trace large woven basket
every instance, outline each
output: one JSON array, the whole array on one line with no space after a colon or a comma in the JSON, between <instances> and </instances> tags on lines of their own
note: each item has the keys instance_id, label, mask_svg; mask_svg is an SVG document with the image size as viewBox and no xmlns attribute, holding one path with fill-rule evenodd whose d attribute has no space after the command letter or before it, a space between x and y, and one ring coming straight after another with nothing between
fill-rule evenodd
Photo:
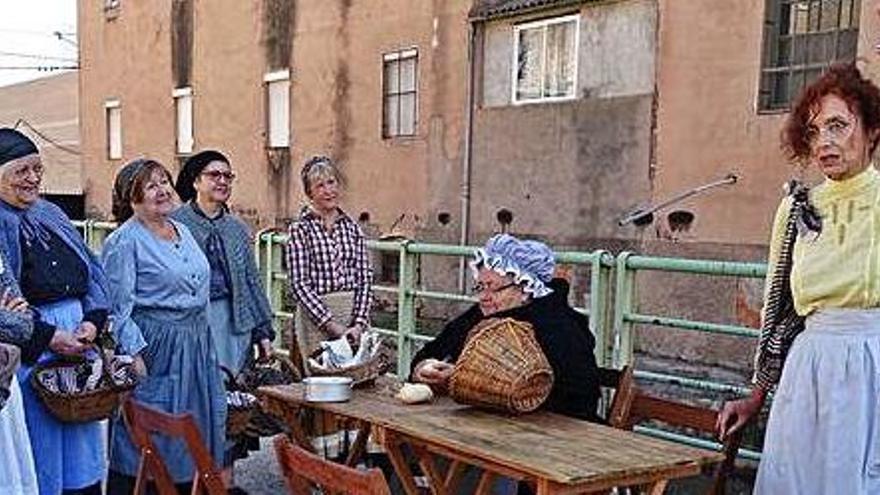
<instances>
[{"instance_id":1,"label":"large woven basket","mask_svg":"<svg viewBox=\"0 0 880 495\"><path fill-rule=\"evenodd\" d=\"M112 417L120 405L125 395L136 387L136 382L126 386L116 386L110 377L105 363L102 381L99 387L92 391L73 394L50 391L37 378L39 373L43 370L70 366L76 363L67 360L61 360L52 362L36 364L30 376L31 385L43 403L53 416L60 421L68 423L81 423L102 420Z\"/></svg>"},{"instance_id":2,"label":"large woven basket","mask_svg":"<svg viewBox=\"0 0 880 495\"><path fill-rule=\"evenodd\" d=\"M293 383L301 381L300 373L290 359L282 353L275 351L266 361L251 361L235 379L240 391L255 394L257 389L262 386L281 385ZM286 431L286 426L278 419L262 410L259 401L250 411L236 411L240 408L229 408L229 415L236 415L231 419L227 418L227 436L247 435L253 437L266 437L275 435Z\"/></svg>"},{"instance_id":3,"label":"large woven basket","mask_svg":"<svg viewBox=\"0 0 880 495\"><path fill-rule=\"evenodd\" d=\"M449 392L454 401L479 407L513 413L523 413L537 410L549 395L553 384L553 372L534 335L534 330L530 324L507 318L486 320L473 329L457 362L449 382Z\"/></svg>"}]
</instances>

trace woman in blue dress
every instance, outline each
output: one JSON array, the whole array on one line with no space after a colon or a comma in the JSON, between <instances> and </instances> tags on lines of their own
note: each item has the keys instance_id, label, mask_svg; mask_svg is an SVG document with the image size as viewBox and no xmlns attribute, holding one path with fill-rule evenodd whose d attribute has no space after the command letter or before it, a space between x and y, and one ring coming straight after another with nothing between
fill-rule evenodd
<instances>
[{"instance_id":1,"label":"woman in blue dress","mask_svg":"<svg viewBox=\"0 0 880 495\"><path fill-rule=\"evenodd\" d=\"M75 354L84 351L83 343L91 341L107 319L107 303L103 270L65 214L55 205L39 198L43 167L39 153L33 142L15 129L0 129L0 246L27 302L35 311L35 328L29 344L22 348L22 363L18 375L40 491L44 494L99 494L106 471L103 428L99 422L81 423L63 423L55 419L31 389L29 380L34 363L55 359L57 353Z\"/></svg>"},{"instance_id":2,"label":"woman in blue dress","mask_svg":"<svg viewBox=\"0 0 880 495\"><path fill-rule=\"evenodd\" d=\"M204 443L216 462L222 461L224 452L226 409L225 392L207 319L210 273L209 264L189 230L182 224L168 217L177 205L170 174L159 162L140 158L124 166L116 176L113 198L113 213L121 226L108 237L102 252L118 344L123 352L133 356L145 375L134 392L135 400L165 412L191 414L197 423ZM108 493L128 493L137 470L140 456L122 422L118 420L113 426ZM156 438L157 447L175 483L184 486L193 480L194 464L183 442L166 438Z\"/></svg>"}]
</instances>

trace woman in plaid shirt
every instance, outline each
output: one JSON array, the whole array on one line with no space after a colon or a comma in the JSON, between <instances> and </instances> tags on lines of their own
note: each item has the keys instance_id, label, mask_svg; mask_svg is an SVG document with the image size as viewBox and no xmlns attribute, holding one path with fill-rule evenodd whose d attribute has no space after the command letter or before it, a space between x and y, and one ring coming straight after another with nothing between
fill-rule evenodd
<instances>
[{"instance_id":1,"label":"woman in plaid shirt","mask_svg":"<svg viewBox=\"0 0 880 495\"><path fill-rule=\"evenodd\" d=\"M299 220L290 226L287 257L291 290L298 304L295 323L297 341L305 363L309 354L318 348L320 341L345 337L357 342L361 334L369 325L373 273L370 264L364 235L358 224L339 207L340 187L340 173L330 158L317 155L306 162L301 172L304 191L311 203L302 210Z\"/></svg>"}]
</instances>

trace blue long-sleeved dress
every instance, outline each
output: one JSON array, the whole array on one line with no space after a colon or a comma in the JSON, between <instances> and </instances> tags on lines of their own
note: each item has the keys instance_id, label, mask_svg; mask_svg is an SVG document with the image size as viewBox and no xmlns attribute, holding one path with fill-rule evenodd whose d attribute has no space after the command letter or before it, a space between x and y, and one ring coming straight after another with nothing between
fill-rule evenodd
<instances>
[{"instance_id":1,"label":"blue long-sleeved dress","mask_svg":"<svg viewBox=\"0 0 880 495\"><path fill-rule=\"evenodd\" d=\"M226 412L225 392L207 320L210 269L207 261L188 229L178 222L172 222L178 233L177 241L169 241L158 238L134 217L124 223L107 239L102 254L118 345L125 353L142 355L148 374L134 391L134 399L165 412L192 414L198 425L204 442L217 463L223 460ZM111 448L110 468L125 475L136 475L139 457L123 424L120 420L115 424ZM175 483L191 481L194 469L192 460L183 442L159 438L156 443Z\"/></svg>"}]
</instances>

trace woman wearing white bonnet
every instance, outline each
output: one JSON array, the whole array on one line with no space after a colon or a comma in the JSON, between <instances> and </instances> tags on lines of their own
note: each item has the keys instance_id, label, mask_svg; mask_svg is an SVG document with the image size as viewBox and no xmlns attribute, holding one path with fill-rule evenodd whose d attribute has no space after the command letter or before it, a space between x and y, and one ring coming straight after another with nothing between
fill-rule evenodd
<instances>
[{"instance_id":1,"label":"woman wearing white bonnet","mask_svg":"<svg viewBox=\"0 0 880 495\"><path fill-rule=\"evenodd\" d=\"M598 371L594 355L595 339L589 330L587 318L570 307L567 300L570 285L563 279L554 277L555 263L553 251L541 242L520 239L506 234L500 234L489 239L484 248L478 249L471 264L475 279L473 290L479 301L464 313L447 324L439 335L414 356L410 380L428 384L438 390L444 389L471 329L485 318L510 318L529 323L534 327L536 337L554 372L554 384L549 397L541 407L546 410L586 420L599 421L596 411L599 394Z\"/></svg>"}]
</instances>

